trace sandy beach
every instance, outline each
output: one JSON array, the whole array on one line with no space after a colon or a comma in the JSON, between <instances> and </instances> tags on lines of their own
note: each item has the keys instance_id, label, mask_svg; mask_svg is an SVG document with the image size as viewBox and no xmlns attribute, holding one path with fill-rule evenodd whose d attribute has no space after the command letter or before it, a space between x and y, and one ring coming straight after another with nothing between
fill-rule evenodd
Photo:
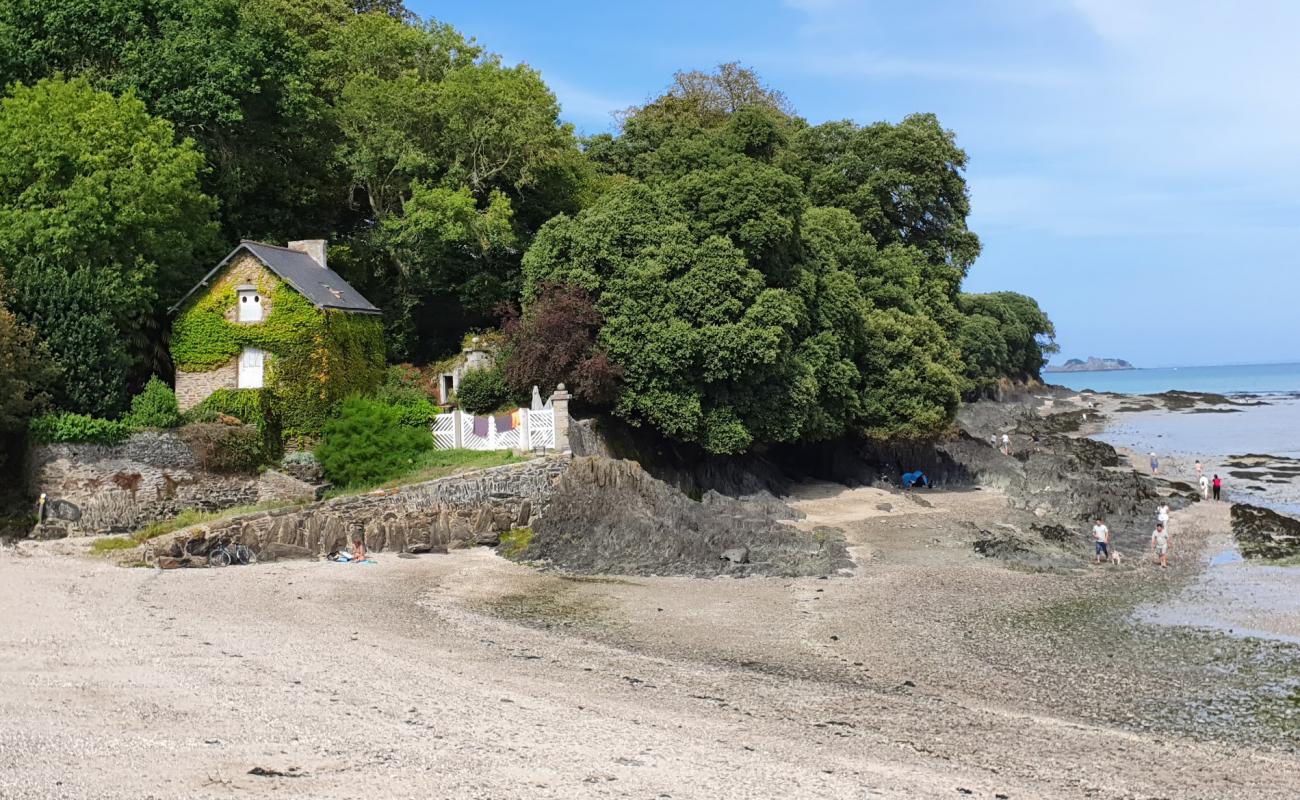
<instances>
[{"instance_id":1,"label":"sandy beach","mask_svg":"<svg viewBox=\"0 0 1300 800\"><path fill-rule=\"evenodd\" d=\"M373 567L302 562L213 570L129 569L66 552L78 543L23 544L0 555L0 797L24 798L680 797L1290 798L1300 793L1297 717L1286 715L1295 651L1284 645L1132 621L1135 603L1175 591L1206 541L1226 524L1226 506L1199 505L1174 520L1189 556L1164 575L1133 553L1127 565L1051 573L1015 570L972 551L980 529L1006 523L1006 498L988 489L907 495L815 483L792 498L808 519L842 526L858 566L851 577L824 579L565 578L515 565L482 548L409 560L383 554Z\"/></svg>"}]
</instances>

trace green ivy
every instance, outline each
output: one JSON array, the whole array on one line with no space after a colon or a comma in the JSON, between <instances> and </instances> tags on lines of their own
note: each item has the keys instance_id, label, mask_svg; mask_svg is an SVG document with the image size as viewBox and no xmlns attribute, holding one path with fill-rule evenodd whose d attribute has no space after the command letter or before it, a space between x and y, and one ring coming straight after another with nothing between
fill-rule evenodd
<instances>
[{"instance_id":1,"label":"green ivy","mask_svg":"<svg viewBox=\"0 0 1300 800\"><path fill-rule=\"evenodd\" d=\"M347 395L372 393L383 379L385 345L380 317L316 308L293 288L264 272L257 282L259 291L271 299L269 314L262 322L253 324L229 322L225 315L238 302L234 280L228 275L178 317L173 327L172 356L179 370L192 372L211 371L228 363L246 347L256 347L269 353L266 371L267 402L257 402L265 417L274 419L284 437L309 438L316 437ZM234 412L224 412L251 422Z\"/></svg>"}]
</instances>

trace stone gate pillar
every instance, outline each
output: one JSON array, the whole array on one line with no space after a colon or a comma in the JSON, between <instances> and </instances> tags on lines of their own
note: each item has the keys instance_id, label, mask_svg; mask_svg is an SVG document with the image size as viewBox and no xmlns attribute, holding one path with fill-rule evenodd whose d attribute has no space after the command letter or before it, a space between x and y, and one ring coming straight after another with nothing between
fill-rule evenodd
<instances>
[{"instance_id":1,"label":"stone gate pillar","mask_svg":"<svg viewBox=\"0 0 1300 800\"><path fill-rule=\"evenodd\" d=\"M557 452L567 454L571 453L569 438L569 424L570 418L568 410L568 403L571 396L566 389L565 384L559 383L551 399L554 417L554 445Z\"/></svg>"}]
</instances>

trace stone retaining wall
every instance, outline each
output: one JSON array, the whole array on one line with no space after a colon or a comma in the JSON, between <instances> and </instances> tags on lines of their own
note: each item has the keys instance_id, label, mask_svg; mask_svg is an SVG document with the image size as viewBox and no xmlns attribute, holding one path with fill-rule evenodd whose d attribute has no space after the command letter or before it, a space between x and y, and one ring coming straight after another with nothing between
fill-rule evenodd
<instances>
[{"instance_id":1,"label":"stone retaining wall","mask_svg":"<svg viewBox=\"0 0 1300 800\"><path fill-rule=\"evenodd\" d=\"M259 551L273 544L304 548L313 556L346 548L356 532L362 534L369 551L403 551L414 545L444 546L454 542L496 545L500 534L516 527L528 527L542 515L550 501L556 481L570 468L570 457L551 456L367 494L335 498L299 508L273 510L195 527L209 536L229 536Z\"/></svg>"},{"instance_id":2,"label":"stone retaining wall","mask_svg":"<svg viewBox=\"0 0 1300 800\"><path fill-rule=\"evenodd\" d=\"M287 500L313 496L310 488L285 476L248 474L218 474L201 469L189 445L175 431L144 431L115 446L60 443L34 446L28 456L25 480L32 496L46 495L44 518L32 534L39 538L59 538L70 535L93 535L130 532L188 509L214 511L271 500Z\"/></svg>"}]
</instances>

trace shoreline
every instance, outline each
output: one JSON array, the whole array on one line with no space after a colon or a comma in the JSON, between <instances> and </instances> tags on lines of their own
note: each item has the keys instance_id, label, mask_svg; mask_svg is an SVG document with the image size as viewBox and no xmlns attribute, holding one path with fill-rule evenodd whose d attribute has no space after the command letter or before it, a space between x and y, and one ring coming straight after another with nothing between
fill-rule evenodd
<instances>
[{"instance_id":1,"label":"shoreline","mask_svg":"<svg viewBox=\"0 0 1300 800\"><path fill-rule=\"evenodd\" d=\"M1035 509L1012 506L1010 492L988 485L912 492L812 482L796 485L786 502L804 514L800 528L839 527L854 558L853 574L834 578L688 578L570 575L532 570L481 548L404 560L382 552L375 566L359 569L306 560L217 570L132 570L70 552L74 542L32 543L0 550L0 606L12 622L0 634L0 717L16 724L0 727L0 795L17 798L221 798L269 794L343 800L363 786L373 795L578 797L633 796L950 797L963 789L981 797L1104 798L1291 798L1300 792L1300 708L1292 702L1298 646L1140 620L1143 606L1177 600L1207 572L1201 553L1223 529L1229 505L1197 503L1174 511L1176 557L1165 573L1129 544L1121 566L1088 564L1082 529L1049 546L1072 557L1040 569L977 552L992 535L1013 544L1042 538ZM1018 458L985 453L991 469L1024 470ZM1046 410L1078 411L1059 397ZM1128 481L1123 465L1101 472ZM82 754L75 771L61 754Z\"/></svg>"}]
</instances>

